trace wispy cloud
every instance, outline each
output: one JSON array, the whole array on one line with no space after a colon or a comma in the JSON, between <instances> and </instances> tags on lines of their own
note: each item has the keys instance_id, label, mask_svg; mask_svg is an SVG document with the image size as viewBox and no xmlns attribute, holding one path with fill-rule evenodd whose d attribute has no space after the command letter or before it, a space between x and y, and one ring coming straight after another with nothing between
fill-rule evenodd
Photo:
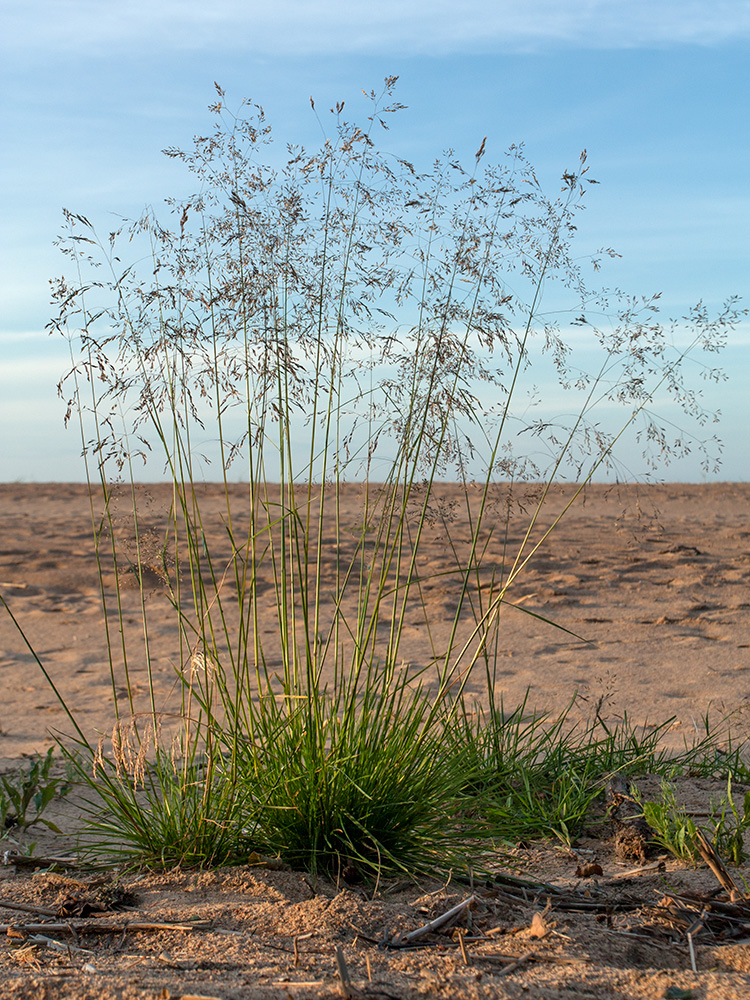
<instances>
[{"instance_id":1,"label":"wispy cloud","mask_svg":"<svg viewBox=\"0 0 750 1000\"><path fill-rule=\"evenodd\" d=\"M361 0L276 0L275 4L253 0L122 0L118 4L92 0L11 0L5 4L4 33L7 48L64 52L78 51L101 56L103 50L246 49L267 56L337 53L444 54L475 51L488 52L533 51L552 47L617 48L679 44L710 44L750 38L750 0L501 0L381 0L377 5Z\"/></svg>"}]
</instances>

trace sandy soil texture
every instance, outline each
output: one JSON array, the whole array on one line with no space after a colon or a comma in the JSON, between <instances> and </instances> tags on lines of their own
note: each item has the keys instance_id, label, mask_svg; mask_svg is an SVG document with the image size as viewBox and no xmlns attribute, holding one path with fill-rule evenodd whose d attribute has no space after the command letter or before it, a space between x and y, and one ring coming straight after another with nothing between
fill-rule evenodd
<instances>
[{"instance_id":1,"label":"sandy soil texture","mask_svg":"<svg viewBox=\"0 0 750 1000\"><path fill-rule=\"evenodd\" d=\"M494 998L511 1000L742 1000L750 995L750 943L741 930L722 943L723 928L711 925L693 938L693 958L684 931L675 931L664 901L697 895L687 919L699 923L706 901L719 887L707 867L686 867L668 855L653 854L644 862L615 856L609 824L603 819L596 832L580 840L572 850L553 844L498 850L495 880L388 880L375 887L338 885L282 869L276 862L254 857L242 867L206 872L57 872L10 864L0 869L0 1000L68 1000L177 1000L272 1000L338 998ZM686 778L678 784L680 797L691 810L705 809L716 783ZM75 823L75 802L63 801L52 812L59 824ZM39 835L38 853L54 846L44 834ZM640 790L648 796L657 790L644 778Z\"/></svg>"},{"instance_id":2,"label":"sandy soil texture","mask_svg":"<svg viewBox=\"0 0 750 1000\"><path fill-rule=\"evenodd\" d=\"M123 874L131 909L102 916L73 916L75 899L95 897L102 875L76 871L54 875L10 864L0 869L0 925L71 921L79 930L48 932L63 950L11 934L0 945L0 998L220 997L229 998L354 996L393 997L676 998L738 998L750 996L750 945L697 941L694 973L686 941L654 926L653 908L667 889L711 891L717 884L707 869L688 870L665 858L663 868L625 877L634 865L616 857L607 824L572 852L552 846L516 850L498 857L498 868L598 905L577 910L554 905L542 918L551 891L542 889L522 900L499 885L383 884L377 890L330 885L256 861L241 869L209 873ZM750 660L750 484L588 488L518 579L503 613L496 691L510 709L528 695L530 706L558 713L578 693L577 712L587 715L598 705L606 719L658 724L675 717L668 738L678 747L700 727L703 716L735 712L735 730L746 736ZM85 732L108 731L112 724L112 696L87 487L77 485L0 485L0 590ZM27 647L6 614L0 612L0 771L51 745L50 729L66 730L66 718ZM469 546L469 523L461 511L428 529L421 568L422 594L435 623L430 643L439 649L455 612L456 595L445 573ZM180 657L169 600L155 575L147 600L153 669L168 708ZM520 512L487 542L482 585L492 591L492 567L522 539L526 521ZM419 949L384 946L475 894L454 925L427 936ZM139 489L142 526L158 535L166 522L170 496L164 486ZM217 554L228 548L218 489L202 487L208 541ZM407 618L402 654L414 666L425 665L432 652L417 610ZM342 494L343 556L362 525L361 493L353 486ZM123 592L126 640L134 651L139 640L140 594L134 585ZM65 834L75 833L77 814L73 796L56 807ZM722 787L694 780L682 793L705 802ZM324 525L326 572L335 573L336 538ZM33 830L37 855L65 848ZM523 614L522 608L552 619L587 642ZM594 858L602 873L582 878L575 871ZM128 498L123 496L118 517L124 537L128 530ZM556 492L546 524L570 494L569 489ZM440 502L447 511L458 494L445 486ZM85 920L110 921L116 929L86 929ZM273 632L273 603L269 599L266 625ZM497 524L502 524L503 500L497 497ZM242 486L232 489L241 512ZM137 922L154 924L150 929L129 929ZM532 953L518 968L510 960Z\"/></svg>"},{"instance_id":3,"label":"sandy soil texture","mask_svg":"<svg viewBox=\"0 0 750 1000\"><path fill-rule=\"evenodd\" d=\"M720 484L711 486L589 487L523 572L508 595L509 602L553 620L583 638L585 643L510 606L502 610L496 693L510 709L528 693L531 708L560 711L576 692L590 703L603 699L603 711L614 720L626 710L633 721L658 723L674 716L677 743L710 710L714 716L742 707L750 693L750 485ZM79 485L0 485L0 587L28 638L86 731L111 728L111 687L87 488ZM29 651L6 615L0 615L0 761L49 746L48 729L65 728L65 717ZM470 526L459 508L453 520L428 527L422 551L422 592L434 624L431 644L439 652L456 610L455 582L445 574L468 548ZM156 576L147 601L152 664L167 707L180 657L171 606ZM205 487L202 499L207 538L220 566L229 553L219 488ZM495 532L484 559L484 586L490 589L492 570L501 562L504 543L514 553L529 517L515 514L506 544L499 502ZM138 496L142 532L160 533L166 524L170 495L165 486L143 488ZM401 653L413 666L425 665L431 654L418 605L406 622ZM140 595L134 583L122 593L132 663L142 659ZM342 523L351 529L338 544L344 559L362 523L362 493L353 486L343 493ZM323 534L326 573L334 574L337 538L331 528ZM273 599L260 606L262 632L275 630ZM546 524L570 495L569 487L551 498ZM130 499L124 491L117 514L127 535ZM270 568L260 566L260 591L271 588ZM110 601L109 618L113 647L120 642ZM458 498L455 488L443 487L442 498L447 506ZM241 511L242 487L234 487L233 506ZM481 697L483 679L476 680L475 691ZM105 566L105 583L113 581Z\"/></svg>"}]
</instances>

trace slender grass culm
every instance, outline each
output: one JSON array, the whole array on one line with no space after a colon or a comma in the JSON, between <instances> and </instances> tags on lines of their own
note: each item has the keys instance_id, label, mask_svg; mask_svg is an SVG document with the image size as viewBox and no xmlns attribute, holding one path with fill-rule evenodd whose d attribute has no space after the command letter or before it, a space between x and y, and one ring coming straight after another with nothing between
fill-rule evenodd
<instances>
[{"instance_id":1,"label":"slender grass culm","mask_svg":"<svg viewBox=\"0 0 750 1000\"><path fill-rule=\"evenodd\" d=\"M110 658L113 732L95 740L80 731L66 747L87 787L94 849L162 864L216 865L270 852L297 866L356 878L458 864L467 834L505 837L524 783L544 781L550 802L558 785L538 765L555 739L532 728L523 781L502 771L523 741L520 714L505 725L494 683L501 607L531 558L597 470L613 467L617 439L634 428L665 461L683 443L669 439L650 408L664 391L701 423L700 396L683 382L683 360L694 349L715 350L739 313L733 299L716 320L698 308L678 331L657 321L655 302L589 293L584 266L571 248L589 177L585 153L553 199L545 195L521 148L513 146L500 165L487 165L484 140L467 170L448 153L425 172L379 148L389 117L400 110L389 77L362 126L350 123L338 103L319 150L290 146L281 156L261 108L247 101L234 116L217 85L213 130L187 151L166 150L195 176L196 194L168 204L168 222L151 211L101 240L86 217L65 211L68 276L54 283L58 314L51 326L69 339L72 365L61 386L80 431L92 497L91 510ZM471 528L467 548L458 548L444 582L456 599L447 625L432 618L420 545L434 523L444 523L450 551L451 506L439 496L443 481L458 483L451 503L462 505ZM173 615L177 694L167 711L152 663L148 580L165 589ZM553 369L577 408L570 420L529 419L528 372L535 364ZM525 481L537 489L519 545L507 541L501 561L487 547L508 528L498 491ZM137 477L145 460L172 487L168 530L156 534L144 519ZM570 835L592 796L592 776L581 763L579 788L558 794L554 815L534 831ZM225 543L218 552L208 541L205 481L210 458L221 486ZM601 355L593 375L579 370L565 328L550 309ZM133 579L141 594L138 643L124 622L122 586ZM419 668L402 661L403 636L417 621L429 654ZM550 518L551 483L567 477L580 485ZM354 530L342 515L344 490L361 490L361 518ZM620 769L616 738L597 734L597 757ZM596 420L598 405L620 405L621 423L608 433ZM480 679L489 715L473 715L467 700ZM118 526L124 488L130 499L128 544ZM564 744L582 760L581 739Z\"/></svg>"}]
</instances>

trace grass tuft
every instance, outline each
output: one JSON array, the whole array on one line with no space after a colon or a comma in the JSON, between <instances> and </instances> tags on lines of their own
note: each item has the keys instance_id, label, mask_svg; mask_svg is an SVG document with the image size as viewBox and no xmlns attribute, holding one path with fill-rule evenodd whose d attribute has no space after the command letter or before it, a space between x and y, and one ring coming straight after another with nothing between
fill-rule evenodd
<instances>
[{"instance_id":1,"label":"grass tuft","mask_svg":"<svg viewBox=\"0 0 750 1000\"><path fill-rule=\"evenodd\" d=\"M407 674L388 670L368 677L357 693L343 688L315 692L310 702L290 710L271 699L264 700L255 744L247 748L240 762L240 780L253 806L257 833L267 853L277 854L294 867L337 874L343 870L356 871L361 876L375 876L383 869L410 872L444 866L456 846L457 833L445 819L454 812L462 772L445 752L442 727L434 718L433 701L423 689L410 687Z\"/></svg>"},{"instance_id":2,"label":"grass tuft","mask_svg":"<svg viewBox=\"0 0 750 1000\"><path fill-rule=\"evenodd\" d=\"M715 319L697 306L682 328L685 347L657 316L656 296L639 299L587 287L602 255L582 257L573 246L589 180L586 153L549 198L520 147L490 165L484 141L468 169L449 153L424 171L380 148L380 125L401 109L390 76L360 125L343 118L343 102L320 124L326 139L316 151L289 145L279 154L263 109L247 101L234 115L220 86L210 111L215 124L187 150L165 150L194 175L196 194L168 204L168 220L150 211L101 240L87 217L66 210L60 244L69 272L53 284L59 313L49 326L68 338L72 366L59 387L81 436L108 645L114 728L110 738L92 742L63 701L76 735L68 751L88 792L92 834L98 851L164 865L217 865L265 851L311 871L358 877L457 865L469 839L575 838L608 773L665 766L657 736L529 715L524 704L505 716L494 679L503 639L502 611L527 566L597 473L617 474L616 448L626 434L642 434L647 469L686 451L687 436L670 437L652 411L664 393L700 425L707 415L683 374L690 351L716 350L741 313L734 298ZM171 608L177 697L170 704L156 677L150 621L152 590L164 594ZM434 524L442 525L453 564L439 578L455 599L446 622L435 620L424 540ZM553 420L532 404L534 366L555 372L573 415ZM136 479L155 470L173 488L165 531L148 522ZM200 482L211 474L222 484L224 545L209 542L207 499ZM584 331L599 361L590 374L581 370L566 332ZM420 663L403 664L404 630L420 627L426 652ZM361 524L345 523L342 490L361 488ZM450 529L458 507L469 523L468 555L460 555ZM550 487L566 477L578 484L562 507L555 506ZM621 407L620 427L605 431L597 407ZM478 715L467 696L486 677ZM535 487L528 506L514 500L520 485ZM445 479L460 487L451 502L439 496ZM140 634L132 638L133 590L137 595ZM577 316L567 329L554 316Z\"/></svg>"}]
</instances>

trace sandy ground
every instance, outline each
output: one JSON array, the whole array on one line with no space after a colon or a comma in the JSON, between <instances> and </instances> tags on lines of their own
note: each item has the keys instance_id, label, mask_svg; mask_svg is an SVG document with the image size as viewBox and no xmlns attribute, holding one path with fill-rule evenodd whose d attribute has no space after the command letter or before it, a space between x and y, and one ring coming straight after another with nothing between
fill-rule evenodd
<instances>
[{"instance_id":1,"label":"sandy ground","mask_svg":"<svg viewBox=\"0 0 750 1000\"><path fill-rule=\"evenodd\" d=\"M509 606L502 610L496 693L510 709L529 691L530 707L560 711L576 692L590 704L603 700L603 711L613 720L627 711L632 721L657 723L675 717L675 740L690 736L707 711L715 717L743 706L750 692L750 485L722 484L710 486L658 486L612 490L595 485L568 513L510 590L508 601L553 620L588 641L581 641ZM93 554L88 488L78 485L0 485L0 587L29 640L85 731L108 730L112 722L110 678L96 563ZM28 649L6 615L0 615L0 761L48 747L50 729L65 728L66 718ZM469 528L460 510L453 521L428 528L423 549L423 591L434 625L431 644L439 651L456 609L455 583L443 575L468 548ZM147 601L152 665L164 693L172 689L180 657L171 605L156 578ZM123 592L125 626L137 683L145 683L139 590L134 586ZM220 492L207 488L203 501L206 533L220 567L227 544ZM419 607L407 616L401 653L414 667L424 666L431 657ZM142 490L139 500L143 530L157 532L165 526L170 493L162 486ZM362 522L361 493L353 486L344 496L343 523L352 529L338 544L344 556ZM484 561L485 585L501 559L504 534L499 509ZM508 550L514 553L529 518L518 513L511 522ZM331 530L323 538L329 574L336 565L336 540ZM269 597L260 628L274 632L273 601ZM563 491L551 499L547 521L564 503L570 491ZM129 500L123 493L118 515L127 534ZM114 647L120 642L112 601L108 616ZM263 564L260 587L270 589L270 569ZM243 489L236 487L233 504L242 511ZM455 501L456 491L446 486L442 497ZM473 690L483 696L483 680L478 678Z\"/></svg>"},{"instance_id":2,"label":"sandy ground","mask_svg":"<svg viewBox=\"0 0 750 1000\"><path fill-rule=\"evenodd\" d=\"M469 939L464 960L454 928L430 938L429 946L414 951L381 946L397 932L415 928L472 894L467 885L382 885L376 891L314 883L302 876L256 866L216 873L127 874L123 880L134 895L128 921L204 921L198 929L79 933L81 952L32 947L11 936L0 945L0 997L173 997L195 995L229 998L332 996L347 993L335 960L340 946L353 982L352 995L474 997L729 998L750 996L750 946L701 944L693 973L685 943L641 930L665 886L706 885L706 870L686 871L668 860L666 870L622 879L627 866L616 858L606 829L572 853L550 846L499 857L498 863L538 881L544 879L614 905L595 914L551 910L542 936L532 935L531 920L547 904L543 895L520 904L485 886L459 923ZM735 732L746 736L750 659L750 485L722 484L710 486L590 487L525 570L508 597L520 607L503 609L496 692L512 708L528 694L530 706L557 712L578 693L577 711L585 715L598 705L605 718L657 724L674 717L669 736L675 746L690 740L707 712L715 719L733 710ZM0 485L0 590L85 732L108 731L112 723L112 697L87 488L80 485ZM4 612L0 618L0 770L9 771L25 756L51 746L50 730L70 727L30 652ZM430 527L424 552L423 595L436 624L429 642L418 613L408 615L401 653L412 666L422 667L447 633L456 605L450 578L441 574L468 546L469 525L462 514ZM3 901L55 910L68 895L91 892L93 874L47 875L6 866L0 880L0 923L36 920L30 913L3 908ZM179 657L168 600L156 577L147 602L153 667L167 708ZM164 487L151 487L138 494L143 525L159 534L170 503ZM218 492L206 488L204 498L208 539L217 554L227 544ZM137 651L141 599L136 588L123 592L126 640ZM344 496L343 519L354 539L362 520L361 494L353 487ZM488 541L482 586L491 588L492 567L501 564L503 531ZM604 874L586 885L574 874L582 859L597 858ZM76 831L75 801L60 804L60 822L67 835ZM511 551L523 535L526 520L517 513L507 535ZM526 615L519 608L543 615L589 641L584 642ZM336 564L336 539L326 526L323 539L331 574ZM537 956L504 976L508 958L531 951ZM720 789L694 783L684 794L707 798ZM34 831L38 853L62 849ZM613 903L629 894L639 904L619 913ZM564 504L569 491L552 498L552 514ZM127 501L122 497L121 524L127 533ZM443 499L448 506L456 493L446 486ZM241 511L242 488L233 496Z\"/></svg>"}]
</instances>

